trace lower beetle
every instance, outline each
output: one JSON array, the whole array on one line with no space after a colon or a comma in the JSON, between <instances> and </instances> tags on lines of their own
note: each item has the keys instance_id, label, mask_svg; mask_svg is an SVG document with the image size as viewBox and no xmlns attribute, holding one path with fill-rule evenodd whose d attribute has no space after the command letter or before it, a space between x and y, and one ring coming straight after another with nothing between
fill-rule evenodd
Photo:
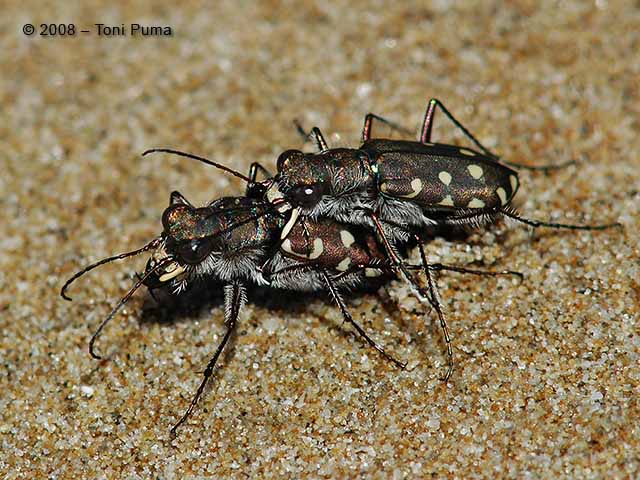
<instances>
[{"instance_id":1,"label":"lower beetle","mask_svg":"<svg viewBox=\"0 0 640 480\"><path fill-rule=\"evenodd\" d=\"M313 221L308 218L289 224L286 216L277 212L278 205L247 197L223 197L201 208L196 208L177 192L172 192L169 206L162 215L163 233L140 249L107 258L86 267L67 280L61 290L61 295L68 300L67 290L76 279L93 269L106 263L144 253L150 254L144 273L97 328L89 343L90 354L99 360L95 344L101 332L133 294L143 285L151 289L167 286L174 294L184 291L188 285L200 278L210 278L224 282L225 323L227 331L203 373L203 378L186 412L171 430L173 435L192 413L212 373L216 363L236 326L239 313L246 299L247 285L252 284L297 291L327 291L338 305L345 321L351 324L366 342L398 367L404 368L405 364L397 360L376 343L353 318L347 308L342 292L366 285L392 275L396 272L374 234L362 226L342 224L328 218ZM406 267L412 270L424 269L430 279L432 271L448 270L479 275L521 275L516 272L489 272L439 264ZM419 297L436 296L435 291L427 292L416 292ZM288 224L292 227L283 236L283 227Z\"/></svg>"}]
</instances>

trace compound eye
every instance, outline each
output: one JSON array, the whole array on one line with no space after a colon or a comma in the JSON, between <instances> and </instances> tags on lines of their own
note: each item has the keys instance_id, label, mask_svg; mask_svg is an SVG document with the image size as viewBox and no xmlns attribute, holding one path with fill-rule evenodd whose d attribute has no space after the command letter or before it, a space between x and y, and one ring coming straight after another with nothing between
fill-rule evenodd
<instances>
[{"instance_id":1,"label":"compound eye","mask_svg":"<svg viewBox=\"0 0 640 480\"><path fill-rule=\"evenodd\" d=\"M288 192L286 196L293 204L308 208L314 207L320 200L323 194L323 190L321 184L317 184L313 185L307 185L293 188Z\"/></svg>"},{"instance_id":2,"label":"compound eye","mask_svg":"<svg viewBox=\"0 0 640 480\"><path fill-rule=\"evenodd\" d=\"M284 171L290 166L292 161L298 160L304 157L304 155L301 151L297 150L287 150L281 154L278 158L277 163L277 169L278 173L282 173Z\"/></svg>"},{"instance_id":3,"label":"compound eye","mask_svg":"<svg viewBox=\"0 0 640 480\"><path fill-rule=\"evenodd\" d=\"M212 248L211 242L206 239L195 239L190 241L183 243L176 248L176 255L180 261L191 265L200 263L208 256Z\"/></svg>"},{"instance_id":4,"label":"compound eye","mask_svg":"<svg viewBox=\"0 0 640 480\"><path fill-rule=\"evenodd\" d=\"M169 233L180 225L190 220L193 216L195 211L193 207L179 203L173 203L163 212L162 221L165 232Z\"/></svg>"}]
</instances>

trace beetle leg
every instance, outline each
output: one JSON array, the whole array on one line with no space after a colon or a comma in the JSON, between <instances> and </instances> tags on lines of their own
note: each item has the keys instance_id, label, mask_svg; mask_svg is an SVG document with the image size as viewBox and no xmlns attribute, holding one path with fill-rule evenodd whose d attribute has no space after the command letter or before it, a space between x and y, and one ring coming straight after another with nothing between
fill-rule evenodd
<instances>
[{"instance_id":1,"label":"beetle leg","mask_svg":"<svg viewBox=\"0 0 640 480\"><path fill-rule=\"evenodd\" d=\"M441 306L437 288L437 284L435 278L431 275L423 245L420 241L419 236L414 236L418 242L418 246L420 253L422 265L427 281L429 292L433 300L432 304L437 313L440 323L441 328L446 344L447 351L448 365L443 381L446 383L451 376L454 366L452 344L449 329Z\"/></svg>"},{"instance_id":2,"label":"beetle leg","mask_svg":"<svg viewBox=\"0 0 640 480\"><path fill-rule=\"evenodd\" d=\"M519 168L534 171L546 171L565 168L576 163L574 159L560 164L538 165L524 165L517 163L507 161L491 151L487 148L465 127L452 114L438 99L433 98L429 101L422 125L420 140L421 143L430 143L432 130L436 108L438 107L453 124L462 131L467 138L486 155L495 161L515 168Z\"/></svg>"},{"instance_id":3,"label":"beetle leg","mask_svg":"<svg viewBox=\"0 0 640 480\"><path fill-rule=\"evenodd\" d=\"M504 275L509 275L518 277L519 281L522 282L525 276L521 272L509 270L494 271L490 270L474 269L439 263L432 263L428 265L429 271L451 271L464 274L468 274L482 276L488 276L492 277ZM407 268L411 270L423 269L423 265L408 265Z\"/></svg>"},{"instance_id":4,"label":"beetle leg","mask_svg":"<svg viewBox=\"0 0 640 480\"><path fill-rule=\"evenodd\" d=\"M386 119L373 113L368 113L365 117L362 134L362 141L364 142L368 141L371 137L371 132L373 120L377 120L383 123L392 129L400 132L404 134L409 136L414 135L412 131L392 121Z\"/></svg>"},{"instance_id":5,"label":"beetle leg","mask_svg":"<svg viewBox=\"0 0 640 480\"><path fill-rule=\"evenodd\" d=\"M435 116L436 108L439 107L440 109L450 121L464 133L466 137L470 139L484 154L497 160L500 158L481 144L469 130L460 123L438 99L432 98L429 101L422 125L421 130L420 143L431 143L431 137L433 124Z\"/></svg>"},{"instance_id":6,"label":"beetle leg","mask_svg":"<svg viewBox=\"0 0 640 480\"><path fill-rule=\"evenodd\" d=\"M187 420L195 408L198 401L202 395L205 387L212 374L217 361L229 340L235 328L239 313L245 300L245 289L243 285L236 283L227 286L225 289L225 321L227 330L213 357L209 361L203 373L203 378L187 410L177 423L171 429L171 435L175 438L177 429Z\"/></svg>"},{"instance_id":7,"label":"beetle leg","mask_svg":"<svg viewBox=\"0 0 640 480\"><path fill-rule=\"evenodd\" d=\"M421 243L419 246L421 250L422 264L423 269L427 278L428 291L425 291L411 274L407 266L397 254L387 239L381 224L376 215L373 212L371 215L375 228L381 239L387 253L392 262L399 270L411 288L414 295L422 302L427 302L436 310L447 347L448 367L442 381L448 382L453 370L453 353L450 335L448 327L437 293L437 284L430 273L428 264Z\"/></svg>"},{"instance_id":8,"label":"beetle leg","mask_svg":"<svg viewBox=\"0 0 640 480\"><path fill-rule=\"evenodd\" d=\"M266 178L270 178L274 175L262 165L258 162L254 162L250 165L249 174L248 175L252 182L256 183L258 171L262 173Z\"/></svg>"},{"instance_id":9,"label":"beetle leg","mask_svg":"<svg viewBox=\"0 0 640 480\"><path fill-rule=\"evenodd\" d=\"M385 358L393 363L401 369L406 368L406 363L400 362L388 353L372 339L368 335L364 330L353 318L346 307L346 306L333 281L324 268L321 272L323 278L331 295L339 307L343 316L344 320L351 324L356 330L361 337L365 339L367 343L385 357Z\"/></svg>"},{"instance_id":10,"label":"beetle leg","mask_svg":"<svg viewBox=\"0 0 640 480\"><path fill-rule=\"evenodd\" d=\"M328 150L328 145L321 131L318 127L313 127L311 131L308 133L305 131L300 122L296 119L293 120L294 124L299 134L303 137L305 142L309 140L309 139L313 139L317 146L320 152Z\"/></svg>"}]
</instances>

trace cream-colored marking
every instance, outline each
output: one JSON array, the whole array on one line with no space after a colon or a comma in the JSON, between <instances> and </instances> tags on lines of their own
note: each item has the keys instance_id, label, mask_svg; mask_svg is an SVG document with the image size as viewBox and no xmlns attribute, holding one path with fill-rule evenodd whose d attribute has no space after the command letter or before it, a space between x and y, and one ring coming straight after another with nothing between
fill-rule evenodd
<instances>
[{"instance_id":1,"label":"cream-colored marking","mask_svg":"<svg viewBox=\"0 0 640 480\"><path fill-rule=\"evenodd\" d=\"M347 248L348 248L355 242L355 238L354 237L349 231L345 230L341 230L340 233L340 237L343 245Z\"/></svg>"},{"instance_id":2,"label":"cream-colored marking","mask_svg":"<svg viewBox=\"0 0 640 480\"><path fill-rule=\"evenodd\" d=\"M452 198L451 195L448 195L442 200L437 204L444 206L454 206L454 203Z\"/></svg>"},{"instance_id":3,"label":"cream-colored marking","mask_svg":"<svg viewBox=\"0 0 640 480\"><path fill-rule=\"evenodd\" d=\"M383 272L381 270L372 268L365 268L365 276L370 278L377 277L381 276Z\"/></svg>"},{"instance_id":4,"label":"cream-colored marking","mask_svg":"<svg viewBox=\"0 0 640 480\"><path fill-rule=\"evenodd\" d=\"M518 186L518 180L516 176L514 175L510 175L509 179L512 190L512 195L517 190Z\"/></svg>"},{"instance_id":5,"label":"cream-colored marking","mask_svg":"<svg viewBox=\"0 0 640 480\"><path fill-rule=\"evenodd\" d=\"M283 194L279 191L278 186L276 182L273 182L268 189L266 193L266 196L269 202L273 202L273 200L283 198Z\"/></svg>"},{"instance_id":6,"label":"cream-colored marking","mask_svg":"<svg viewBox=\"0 0 640 480\"><path fill-rule=\"evenodd\" d=\"M314 240L312 249L308 257L311 260L318 258L323 252L324 251L324 247L323 242L321 238L315 238Z\"/></svg>"},{"instance_id":7,"label":"cream-colored marking","mask_svg":"<svg viewBox=\"0 0 640 480\"><path fill-rule=\"evenodd\" d=\"M174 278L184 272L185 268L176 263L172 263L165 269L165 273L159 277L159 282L165 282Z\"/></svg>"},{"instance_id":8,"label":"cream-colored marking","mask_svg":"<svg viewBox=\"0 0 640 480\"><path fill-rule=\"evenodd\" d=\"M474 156L477 154L473 151L468 149L462 148L460 148L459 151L461 153L468 156Z\"/></svg>"},{"instance_id":9,"label":"cream-colored marking","mask_svg":"<svg viewBox=\"0 0 640 480\"><path fill-rule=\"evenodd\" d=\"M283 193L279 191L278 186L276 182L272 182L266 193L267 200L271 203L275 202L278 206L277 208L278 212L283 213L290 209L291 207L288 202L280 201L284 199Z\"/></svg>"},{"instance_id":10,"label":"cream-colored marking","mask_svg":"<svg viewBox=\"0 0 640 480\"><path fill-rule=\"evenodd\" d=\"M322 254L324 250L324 246L322 240L319 238L315 238L313 244L312 249L308 256L304 254L293 251L291 242L288 238L284 240L281 245L281 249L287 253L298 257L307 258L312 260L318 258Z\"/></svg>"},{"instance_id":11,"label":"cream-colored marking","mask_svg":"<svg viewBox=\"0 0 640 480\"><path fill-rule=\"evenodd\" d=\"M380 186L380 189L382 193L388 193L388 188L386 183L382 183Z\"/></svg>"},{"instance_id":12,"label":"cream-colored marking","mask_svg":"<svg viewBox=\"0 0 640 480\"><path fill-rule=\"evenodd\" d=\"M163 246L161 248L157 250L152 253L152 259L153 263L152 267L154 266L162 260L166 259L168 256Z\"/></svg>"},{"instance_id":13,"label":"cream-colored marking","mask_svg":"<svg viewBox=\"0 0 640 480\"><path fill-rule=\"evenodd\" d=\"M500 187L496 189L496 193L498 196L500 200L502 205L505 205L507 202L507 195L505 190L501 187Z\"/></svg>"},{"instance_id":14,"label":"cream-colored marking","mask_svg":"<svg viewBox=\"0 0 640 480\"><path fill-rule=\"evenodd\" d=\"M484 173L482 167L478 165L472 164L467 167L467 169L472 177L475 179L480 179L483 175Z\"/></svg>"},{"instance_id":15,"label":"cream-colored marking","mask_svg":"<svg viewBox=\"0 0 640 480\"><path fill-rule=\"evenodd\" d=\"M372 164L374 165L370 165L370 168L373 173L377 174L379 170L377 164Z\"/></svg>"},{"instance_id":16,"label":"cream-colored marking","mask_svg":"<svg viewBox=\"0 0 640 480\"><path fill-rule=\"evenodd\" d=\"M482 208L486 205L485 204L482 200L475 198L474 198L468 203L468 207L471 208Z\"/></svg>"},{"instance_id":17,"label":"cream-colored marking","mask_svg":"<svg viewBox=\"0 0 640 480\"><path fill-rule=\"evenodd\" d=\"M351 259L349 257L345 257L337 266L336 269L343 272L347 270L348 270L349 267L351 263Z\"/></svg>"},{"instance_id":18,"label":"cream-colored marking","mask_svg":"<svg viewBox=\"0 0 640 480\"><path fill-rule=\"evenodd\" d=\"M293 255L298 256L303 256L293 251L291 242L289 239L285 239L282 243L281 245L281 249L286 252Z\"/></svg>"},{"instance_id":19,"label":"cream-colored marking","mask_svg":"<svg viewBox=\"0 0 640 480\"><path fill-rule=\"evenodd\" d=\"M285 239L289 234L292 229L295 225L300 213L299 208L296 208L291 211L291 214L288 222L287 222L282 230L280 237L281 239Z\"/></svg>"},{"instance_id":20,"label":"cream-colored marking","mask_svg":"<svg viewBox=\"0 0 640 480\"><path fill-rule=\"evenodd\" d=\"M441 171L440 173L439 171L438 177L441 182L448 186L451 183L452 177L449 173L445 171Z\"/></svg>"},{"instance_id":21,"label":"cream-colored marking","mask_svg":"<svg viewBox=\"0 0 640 480\"><path fill-rule=\"evenodd\" d=\"M418 178L416 178L411 181L411 185L413 192L409 194L405 195L401 195L400 197L409 199L414 198L421 193L422 189L422 181Z\"/></svg>"},{"instance_id":22,"label":"cream-colored marking","mask_svg":"<svg viewBox=\"0 0 640 480\"><path fill-rule=\"evenodd\" d=\"M422 190L423 186L421 179L417 178L416 178L411 182L411 186L413 190L415 195L419 194Z\"/></svg>"}]
</instances>

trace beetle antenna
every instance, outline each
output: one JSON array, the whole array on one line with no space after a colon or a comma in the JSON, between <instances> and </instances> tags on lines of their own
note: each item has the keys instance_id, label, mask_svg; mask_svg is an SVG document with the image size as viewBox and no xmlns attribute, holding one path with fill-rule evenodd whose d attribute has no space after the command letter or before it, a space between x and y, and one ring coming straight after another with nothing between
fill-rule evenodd
<instances>
[{"instance_id":1,"label":"beetle antenna","mask_svg":"<svg viewBox=\"0 0 640 480\"><path fill-rule=\"evenodd\" d=\"M89 352L92 357L96 359L102 359L102 357L95 352L94 345L101 332L107 324L114 318L117 313L151 274L152 274L172 261L172 259L168 258L163 262L161 262L141 276L131 289L128 292L118 303L109 314L101 323L93 335L89 343Z\"/></svg>"},{"instance_id":2,"label":"beetle antenna","mask_svg":"<svg viewBox=\"0 0 640 480\"><path fill-rule=\"evenodd\" d=\"M153 153L166 153L196 160L224 171L233 175L252 185L256 183L250 179L250 178L231 168L197 155L177 150L165 148L156 148L150 149L142 153L142 157Z\"/></svg>"},{"instance_id":3,"label":"beetle antenna","mask_svg":"<svg viewBox=\"0 0 640 480\"><path fill-rule=\"evenodd\" d=\"M72 277L67 280L61 289L60 294L65 300L71 301L73 299L67 295L66 291L71 284L78 278L101 265L114 261L137 255L149 250L157 248L161 242L161 238L157 238L139 249L128 252L125 252L117 255L111 256L89 265L73 275Z\"/></svg>"},{"instance_id":4,"label":"beetle antenna","mask_svg":"<svg viewBox=\"0 0 640 480\"><path fill-rule=\"evenodd\" d=\"M499 212L507 217L535 228L544 227L560 229L579 230L603 230L616 227L618 228L622 228L622 224L618 222L606 224L590 225L581 225L545 222L542 221L529 219L519 216L516 212L509 209L503 209Z\"/></svg>"}]
</instances>

